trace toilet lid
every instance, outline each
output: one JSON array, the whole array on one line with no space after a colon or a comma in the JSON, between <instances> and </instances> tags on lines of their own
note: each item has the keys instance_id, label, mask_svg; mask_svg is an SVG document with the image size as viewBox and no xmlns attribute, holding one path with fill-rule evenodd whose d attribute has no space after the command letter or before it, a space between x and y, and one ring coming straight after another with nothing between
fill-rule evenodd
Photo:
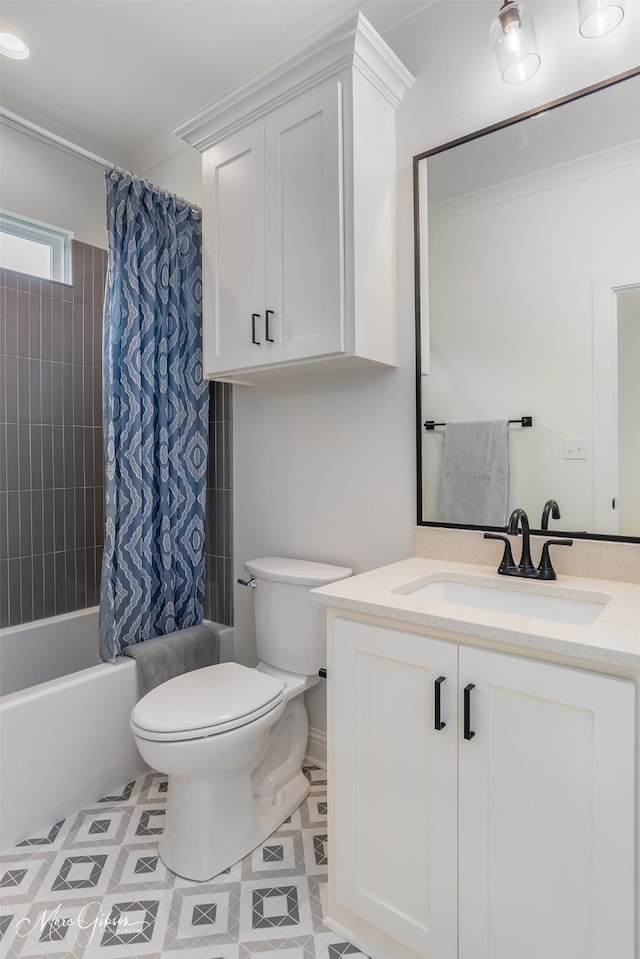
<instances>
[{"instance_id":1,"label":"toilet lid","mask_svg":"<svg viewBox=\"0 0 640 959\"><path fill-rule=\"evenodd\" d=\"M210 735L244 724L276 707L283 699L284 687L280 680L236 663L225 663L191 671L174 678L154 688L137 703L131 715L132 726L164 738L189 738L186 734L191 733L195 736Z\"/></svg>"}]
</instances>

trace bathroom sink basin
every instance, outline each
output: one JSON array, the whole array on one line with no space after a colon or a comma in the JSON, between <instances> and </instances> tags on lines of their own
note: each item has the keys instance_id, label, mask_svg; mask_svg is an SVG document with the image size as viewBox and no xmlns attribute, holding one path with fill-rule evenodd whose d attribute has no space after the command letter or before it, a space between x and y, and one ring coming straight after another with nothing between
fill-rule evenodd
<instances>
[{"instance_id":1,"label":"bathroom sink basin","mask_svg":"<svg viewBox=\"0 0 640 959\"><path fill-rule=\"evenodd\" d=\"M504 588L497 585L475 584L449 579L440 579L414 588L402 589L403 593L412 597L479 609L547 620L576 625L587 625L593 623L605 607L608 597L597 595L597 601L569 597L540 592L531 592L514 588Z\"/></svg>"}]
</instances>

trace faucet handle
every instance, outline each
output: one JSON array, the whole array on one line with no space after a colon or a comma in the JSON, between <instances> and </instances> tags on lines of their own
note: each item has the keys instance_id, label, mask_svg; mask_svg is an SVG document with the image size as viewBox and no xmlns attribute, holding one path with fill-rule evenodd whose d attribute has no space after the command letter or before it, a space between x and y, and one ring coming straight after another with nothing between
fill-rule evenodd
<instances>
[{"instance_id":1,"label":"faucet handle","mask_svg":"<svg viewBox=\"0 0 640 959\"><path fill-rule=\"evenodd\" d=\"M549 551L549 547L553 545L568 546L573 546L573 539L550 539L545 542L543 546L540 562L538 568L539 578L543 580L555 580L557 577L551 562Z\"/></svg>"},{"instance_id":2,"label":"faucet handle","mask_svg":"<svg viewBox=\"0 0 640 959\"><path fill-rule=\"evenodd\" d=\"M510 541L506 535L496 534L485 531L484 536L485 539L492 539L502 541L505 545L503 556L498 569L498 574L508 575L518 568L514 561L512 553Z\"/></svg>"}]
</instances>

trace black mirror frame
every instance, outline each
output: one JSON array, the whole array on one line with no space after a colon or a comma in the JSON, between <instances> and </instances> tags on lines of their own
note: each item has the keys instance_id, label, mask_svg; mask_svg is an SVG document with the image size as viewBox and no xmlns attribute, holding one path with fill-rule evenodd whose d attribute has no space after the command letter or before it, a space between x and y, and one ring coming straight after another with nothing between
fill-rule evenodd
<instances>
[{"instance_id":1,"label":"black mirror frame","mask_svg":"<svg viewBox=\"0 0 640 959\"><path fill-rule=\"evenodd\" d=\"M491 527L484 525L468 525L426 521L422 518L423 514L422 480L423 472L422 439L423 435L422 420L421 342L420 235L419 164L431 156L513 125L627 80L640 75L640 66L563 97L418 154L413 157L413 204L415 336L416 390L416 486L417 526L497 532L503 531L503 527ZM640 537L580 532L565 533L554 529L554 535L569 535L579 539L635 543L640 543ZM549 531L531 529L532 535L549 535Z\"/></svg>"}]
</instances>

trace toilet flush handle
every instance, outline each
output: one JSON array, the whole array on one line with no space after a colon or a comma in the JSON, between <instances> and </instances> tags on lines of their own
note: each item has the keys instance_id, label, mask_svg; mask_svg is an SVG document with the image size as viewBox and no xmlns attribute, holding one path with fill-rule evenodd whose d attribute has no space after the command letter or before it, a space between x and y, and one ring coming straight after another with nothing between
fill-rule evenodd
<instances>
[{"instance_id":1,"label":"toilet flush handle","mask_svg":"<svg viewBox=\"0 0 640 959\"><path fill-rule=\"evenodd\" d=\"M246 586L253 588L257 588L257 583L255 578L248 580L244 580L238 577L237 583L241 585Z\"/></svg>"}]
</instances>

